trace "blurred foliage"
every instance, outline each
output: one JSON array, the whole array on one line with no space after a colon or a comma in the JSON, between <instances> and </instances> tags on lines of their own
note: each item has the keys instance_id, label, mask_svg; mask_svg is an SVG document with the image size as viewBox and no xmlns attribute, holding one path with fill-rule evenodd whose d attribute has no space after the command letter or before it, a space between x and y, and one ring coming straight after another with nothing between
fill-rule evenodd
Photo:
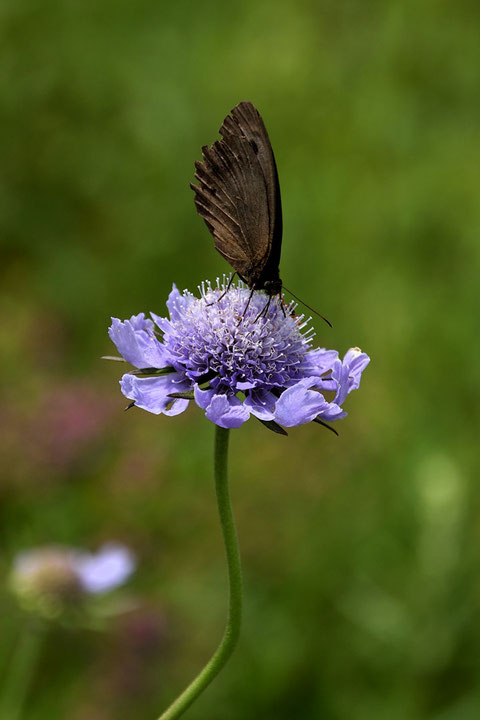
<instances>
[{"instance_id":1,"label":"blurred foliage","mask_svg":"<svg viewBox=\"0 0 480 720\"><path fill-rule=\"evenodd\" d=\"M246 614L240 646L229 666L187 716L193 720L240 720L248 717L341 720L472 720L480 715L480 494L478 481L479 369L478 330L480 114L480 5L472 0L443 0L204 2L33 0L23 3L4 0L0 7L0 99L2 118L0 188L1 407L0 420L1 573L5 579L16 551L49 542L94 548L104 540L118 539L133 547L141 563L130 590L139 597L139 609L101 634L55 632L47 642L28 701L28 720L115 720L156 717L206 660L221 634L226 610L224 562L212 486L212 427L197 407L176 418L157 418L135 410L125 414L117 382L122 368L100 364L99 356L113 352L105 332L111 315L125 317L146 309L161 314L172 282L188 288L228 270L194 208L190 183L201 145L213 142L225 113L241 99L253 100L264 116L276 154L283 194L285 230L281 274L286 284L333 320L334 330L316 322L319 344L344 350L356 344L373 356L359 392L350 398L338 440L318 426L294 428L286 439L272 434L253 421L232 434L231 481L245 568ZM7 664L22 622L6 589L1 595L0 672Z\"/></svg>"}]
</instances>

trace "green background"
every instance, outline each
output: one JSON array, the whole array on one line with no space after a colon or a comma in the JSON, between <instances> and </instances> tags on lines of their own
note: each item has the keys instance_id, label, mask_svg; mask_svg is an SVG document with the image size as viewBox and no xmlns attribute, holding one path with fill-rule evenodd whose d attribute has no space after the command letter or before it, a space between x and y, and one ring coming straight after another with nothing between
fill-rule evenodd
<instances>
[{"instance_id":1,"label":"green background","mask_svg":"<svg viewBox=\"0 0 480 720\"><path fill-rule=\"evenodd\" d=\"M292 429L288 438L276 436L252 420L231 437L231 483L245 572L245 619L240 644L227 669L189 712L191 720L291 719L360 720L473 720L480 716L480 526L478 468L479 388L480 81L479 4L473 0L248 2L122 1L3 2L0 8L0 190L1 242L0 571L5 581L17 550L56 542L91 549L112 538L134 547L140 567L124 592L135 599L137 610L109 623L103 632L55 629L45 641L24 714L30 720L124 720L156 717L205 662L221 635L226 609L226 577L212 482L213 427L196 406L174 419L133 410L126 414L117 382L123 369L98 359L115 351L106 334L110 318L151 310L161 314L173 281L183 289L229 270L195 211L189 183L202 145L213 142L224 115L241 99L253 100L263 115L276 155L282 189L285 231L280 275L289 287L333 321L333 331L315 319L318 344L343 352L356 344L372 356L359 391L349 397L339 439L315 424ZM3 676L23 618L5 586L0 598L0 669Z\"/></svg>"}]
</instances>

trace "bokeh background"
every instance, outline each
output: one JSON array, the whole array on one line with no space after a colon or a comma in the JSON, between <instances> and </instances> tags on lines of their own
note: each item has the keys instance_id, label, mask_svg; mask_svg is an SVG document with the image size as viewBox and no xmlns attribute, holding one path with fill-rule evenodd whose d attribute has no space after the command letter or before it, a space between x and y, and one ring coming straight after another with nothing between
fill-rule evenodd
<instances>
[{"instance_id":1,"label":"bokeh background","mask_svg":"<svg viewBox=\"0 0 480 720\"><path fill-rule=\"evenodd\" d=\"M53 629L43 647L24 711L29 720L118 720L156 717L205 662L222 633L226 608L226 576L212 482L213 427L195 406L176 418L155 417L126 406L117 384L122 368L98 359L115 351L106 334L110 316L125 317L143 310L161 313L172 282L189 289L228 270L194 208L189 182L202 145L214 141L224 115L241 99L253 100L263 114L275 152L282 186L285 228L281 272L285 283L334 322L333 331L315 318L318 344L343 351L356 344L373 357L359 391L348 399L339 439L315 425L292 429L288 438L273 435L253 420L231 435L231 483L245 572L245 620L240 644L229 666L187 715L192 720L290 719L361 720L472 720L480 716L480 494L478 472L479 387L480 81L479 4L473 0L372 0L205 2L34 0L25 3L3 0L0 9L0 99L2 120L0 186L1 241L0 404L1 589L0 668L3 676L23 620L5 583L16 551L53 542L93 549L112 538L131 546L140 564L126 591L137 599L137 609L109 623L103 632Z\"/></svg>"}]
</instances>

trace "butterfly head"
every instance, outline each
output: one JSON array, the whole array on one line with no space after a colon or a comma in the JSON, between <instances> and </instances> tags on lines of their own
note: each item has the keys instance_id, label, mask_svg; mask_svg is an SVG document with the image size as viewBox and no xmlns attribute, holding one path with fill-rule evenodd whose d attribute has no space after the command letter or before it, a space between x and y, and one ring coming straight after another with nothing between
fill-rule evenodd
<instances>
[{"instance_id":1,"label":"butterfly head","mask_svg":"<svg viewBox=\"0 0 480 720\"><path fill-rule=\"evenodd\" d=\"M263 289L268 296L280 295L282 290L282 282L279 277L273 280L266 280L263 285Z\"/></svg>"}]
</instances>

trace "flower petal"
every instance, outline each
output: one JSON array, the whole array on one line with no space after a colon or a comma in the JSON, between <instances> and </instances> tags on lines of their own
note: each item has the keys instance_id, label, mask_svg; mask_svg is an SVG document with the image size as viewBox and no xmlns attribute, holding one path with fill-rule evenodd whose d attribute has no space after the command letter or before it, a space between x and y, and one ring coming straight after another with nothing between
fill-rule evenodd
<instances>
[{"instance_id":1,"label":"flower petal","mask_svg":"<svg viewBox=\"0 0 480 720\"><path fill-rule=\"evenodd\" d=\"M237 390L242 391L252 389L258 384L254 381L238 381L237 380L236 385Z\"/></svg>"},{"instance_id":2,"label":"flower petal","mask_svg":"<svg viewBox=\"0 0 480 720\"><path fill-rule=\"evenodd\" d=\"M121 585L134 571L136 564L135 558L131 550L122 545L110 543L104 545L96 554L84 553L78 553L73 562L75 570L85 590L91 593L102 593Z\"/></svg>"},{"instance_id":3,"label":"flower petal","mask_svg":"<svg viewBox=\"0 0 480 720\"><path fill-rule=\"evenodd\" d=\"M307 389L301 382L284 391L276 403L274 419L281 425L287 427L291 427L303 424L311 421L323 411L328 404L322 394L314 390Z\"/></svg>"},{"instance_id":4,"label":"flower petal","mask_svg":"<svg viewBox=\"0 0 480 720\"><path fill-rule=\"evenodd\" d=\"M275 406L278 398L271 392L266 390L252 390L244 401L245 407L247 407L251 414L260 419L266 421L275 419Z\"/></svg>"},{"instance_id":5,"label":"flower petal","mask_svg":"<svg viewBox=\"0 0 480 720\"><path fill-rule=\"evenodd\" d=\"M191 302L197 300L190 294L181 294L174 283L166 303L170 316L172 322L182 319L185 312Z\"/></svg>"},{"instance_id":6,"label":"flower petal","mask_svg":"<svg viewBox=\"0 0 480 720\"><path fill-rule=\"evenodd\" d=\"M169 357L164 347L154 335L152 321L145 319L144 312L123 322L116 318L112 318L112 324L109 329L109 335L124 359L138 368L159 368L166 367L169 363Z\"/></svg>"},{"instance_id":7,"label":"flower petal","mask_svg":"<svg viewBox=\"0 0 480 720\"><path fill-rule=\"evenodd\" d=\"M194 386L195 402L201 409L206 410L212 399L215 394L215 389L209 389L203 390L197 385Z\"/></svg>"},{"instance_id":8,"label":"flower petal","mask_svg":"<svg viewBox=\"0 0 480 720\"><path fill-rule=\"evenodd\" d=\"M335 395L334 402L341 406L349 393L358 388L360 384L361 374L370 361L369 356L357 348L351 348L345 355L343 360L337 359L334 361L331 374L326 377L320 377L311 385L320 391L335 391Z\"/></svg>"},{"instance_id":9,"label":"flower petal","mask_svg":"<svg viewBox=\"0 0 480 720\"><path fill-rule=\"evenodd\" d=\"M325 406L319 414L318 417L323 420L331 422L337 420L344 418L348 414L340 406L333 402L326 402Z\"/></svg>"},{"instance_id":10,"label":"flower petal","mask_svg":"<svg viewBox=\"0 0 480 720\"><path fill-rule=\"evenodd\" d=\"M318 348L307 351L302 369L305 374L314 375L320 375L332 369L334 364L338 357L338 352L334 350L327 350L323 348Z\"/></svg>"},{"instance_id":11,"label":"flower petal","mask_svg":"<svg viewBox=\"0 0 480 720\"><path fill-rule=\"evenodd\" d=\"M120 382L122 391L125 396L134 401L136 406L155 414L177 415L182 412L188 407L189 401L184 399L173 399L167 396L171 393L187 391L191 389L190 383L182 379L178 372L158 377L141 378L130 374L125 374Z\"/></svg>"},{"instance_id":12,"label":"flower petal","mask_svg":"<svg viewBox=\"0 0 480 720\"><path fill-rule=\"evenodd\" d=\"M353 390L358 388L360 384L361 374L370 361L370 358L366 354L361 352L358 348L352 348L346 354L342 361L337 360L334 366L331 377L337 383L337 391L334 400L338 405L342 405L348 394Z\"/></svg>"},{"instance_id":13,"label":"flower petal","mask_svg":"<svg viewBox=\"0 0 480 720\"><path fill-rule=\"evenodd\" d=\"M249 419L250 413L239 399L233 396L227 396L228 395L215 395L206 410L205 416L214 423L222 427L231 429L240 427L245 421Z\"/></svg>"},{"instance_id":14,"label":"flower petal","mask_svg":"<svg viewBox=\"0 0 480 720\"><path fill-rule=\"evenodd\" d=\"M359 387L362 372L366 368L370 361L370 357L358 348L350 348L345 355L343 361L349 368L349 392Z\"/></svg>"},{"instance_id":15,"label":"flower petal","mask_svg":"<svg viewBox=\"0 0 480 720\"><path fill-rule=\"evenodd\" d=\"M154 312L150 312L151 317L152 317L154 322L157 326L163 333L167 333L171 330L172 326L171 322L168 318L164 318L155 314Z\"/></svg>"},{"instance_id":16,"label":"flower petal","mask_svg":"<svg viewBox=\"0 0 480 720\"><path fill-rule=\"evenodd\" d=\"M349 367L338 359L334 365L331 378L337 383L337 389L334 402L341 406L349 393Z\"/></svg>"}]
</instances>

